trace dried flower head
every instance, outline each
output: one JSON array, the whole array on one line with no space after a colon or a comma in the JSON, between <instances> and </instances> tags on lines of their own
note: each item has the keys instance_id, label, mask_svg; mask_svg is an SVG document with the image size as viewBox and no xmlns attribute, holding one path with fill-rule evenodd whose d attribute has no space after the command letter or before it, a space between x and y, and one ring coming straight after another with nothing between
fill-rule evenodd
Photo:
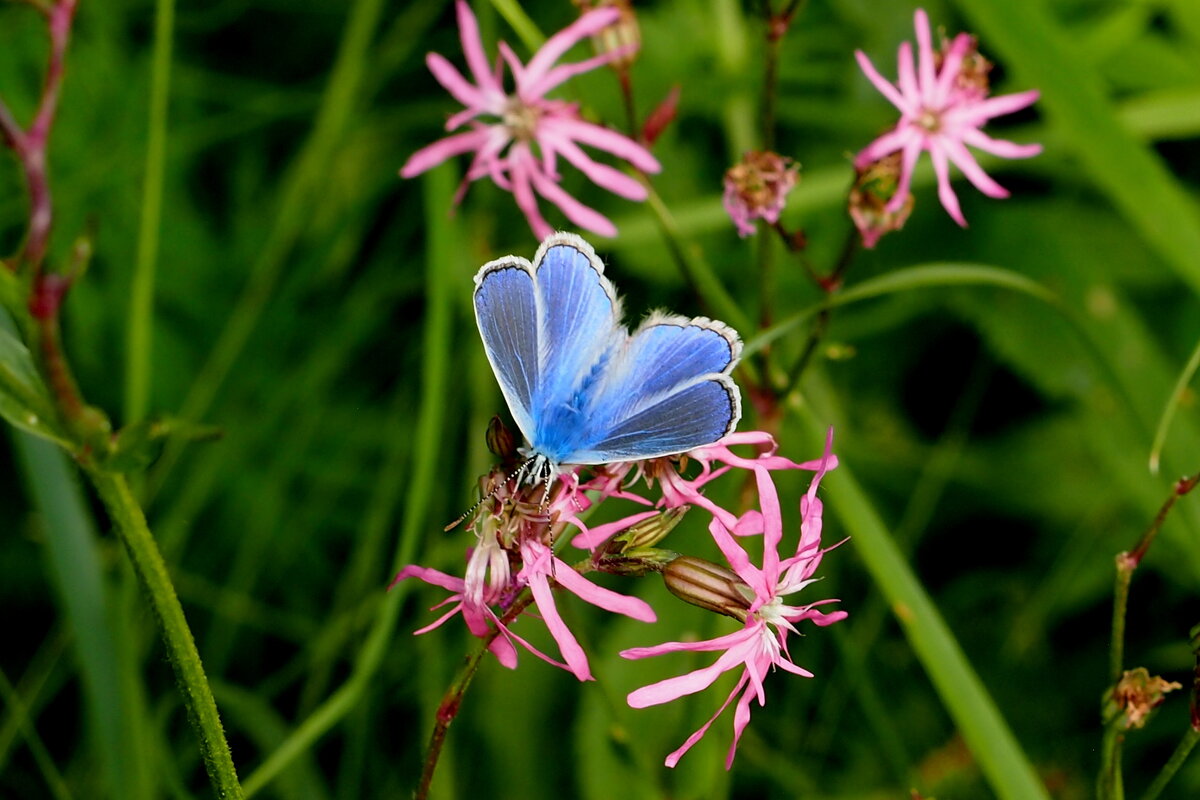
<instances>
[{"instance_id":1,"label":"dried flower head","mask_svg":"<svg viewBox=\"0 0 1200 800\"><path fill-rule=\"evenodd\" d=\"M787 196L799 180L799 167L789 159L771 151L753 151L745 154L742 160L725 172L723 202L727 212L737 227L740 236L745 237L753 234L756 230L752 220L760 218L771 224L776 223L786 203Z\"/></svg>"},{"instance_id":2,"label":"dried flower head","mask_svg":"<svg viewBox=\"0 0 1200 800\"><path fill-rule=\"evenodd\" d=\"M902 167L900 153L893 153L856 169L856 179L848 195L848 211L860 235L865 248L872 249L884 234L902 229L912 211L914 198L908 192L897 209L891 211L892 201L897 195Z\"/></svg>"},{"instance_id":3,"label":"dried flower head","mask_svg":"<svg viewBox=\"0 0 1200 800\"><path fill-rule=\"evenodd\" d=\"M1113 690L1111 700L1117 713L1124 714L1121 724L1124 729L1139 729L1143 727L1151 711L1163 703L1168 692L1183 688L1179 682L1169 682L1158 676L1151 676L1146 668L1140 667L1125 671Z\"/></svg>"}]
</instances>

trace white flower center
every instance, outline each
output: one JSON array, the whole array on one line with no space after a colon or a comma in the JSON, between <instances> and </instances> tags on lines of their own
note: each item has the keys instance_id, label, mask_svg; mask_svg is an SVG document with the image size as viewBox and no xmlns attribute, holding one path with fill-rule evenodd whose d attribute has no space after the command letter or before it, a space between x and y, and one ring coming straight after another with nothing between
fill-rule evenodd
<instances>
[{"instance_id":1,"label":"white flower center","mask_svg":"<svg viewBox=\"0 0 1200 800\"><path fill-rule=\"evenodd\" d=\"M929 109L922 109L916 120L917 125L929 133L937 133L940 129L941 125L940 112Z\"/></svg>"},{"instance_id":2,"label":"white flower center","mask_svg":"<svg viewBox=\"0 0 1200 800\"><path fill-rule=\"evenodd\" d=\"M505 108L502 118L502 122L515 140L522 141L532 141L535 137L536 128L542 113L541 109L522 103L518 97L512 97Z\"/></svg>"}]
</instances>

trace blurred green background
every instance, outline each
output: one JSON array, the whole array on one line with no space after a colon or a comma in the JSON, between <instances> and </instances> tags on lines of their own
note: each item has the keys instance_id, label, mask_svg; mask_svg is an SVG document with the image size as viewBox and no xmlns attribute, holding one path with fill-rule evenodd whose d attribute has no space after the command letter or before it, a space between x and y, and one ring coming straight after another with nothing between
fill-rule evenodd
<instances>
[{"instance_id":1,"label":"blurred green background","mask_svg":"<svg viewBox=\"0 0 1200 800\"><path fill-rule=\"evenodd\" d=\"M525 653L515 673L487 660L451 732L435 786L436 797L863 798L994 796L864 561L854 515L874 511L901 548L1054 798L1090 797L1098 764L1100 695L1106 689L1114 555L1133 546L1179 475L1200 470L1200 413L1188 392L1169 432L1158 476L1146 468L1154 430L1199 336L1200 5L1193 0L962 0L925 4L935 27L978 34L997 93L1042 89L1039 105L989 126L992 135L1046 144L1040 158L986 165L1014 197L997 202L956 181L970 229L958 229L938 205L928 170L920 174L912 220L850 266L846 288L929 263L994 265L1037 281L1058 303L994 286L918 284L840 308L778 431L783 454L800 461L820 454L813 430L832 423L843 467L864 489L853 510L835 481L825 487L827 541L853 537L824 560L818 594L840 598L849 620L796 641L791 654L815 679L773 675L729 774L722 766L732 724L726 715L674 771L660 761L716 708L728 683L687 701L636 712L623 703L627 691L707 661L622 661L618 649L728 631L730 622L673 601L656 580L605 582L655 604L658 625L613 621L570 599L560 605L590 655L598 681L584 685ZM144 204L156 6L146 1L81 2L50 157L56 216L51 264L64 264L74 236L93 228L96 257L65 307L67 346L85 395L120 423L153 413L218 425L222 439L165 452L137 483L208 670L244 784L263 798L406 797L416 782L435 707L471 643L458 622L414 639L442 592L415 583L384 593L398 565L417 562L457 573L471 535L441 528L472 502L476 478L493 463L482 438L490 416L505 411L470 314L471 276L481 263L511 252L531 257L537 245L508 194L482 181L449 213L463 162L402 182L396 171L458 109L424 67L428 50L463 64L450 2L180 2L175 10L160 224ZM211 796L155 625L105 517L62 454L7 430L0 470L0 604L5 622L0 650L0 797L178 798ZM653 181L692 253L701 253L751 320L759 318L758 239L740 240L720 206L721 174L743 151L759 145L764 52L759 3L677 0L636 5L644 44L632 77L641 116L680 84L679 116L653 148L664 169ZM778 150L804 165L784 221L809 233L811 262L827 270L851 230L844 208L853 155L895 119L852 61L860 47L892 78L898 42L913 39L911 2L809 0L781 47ZM1191 685L1188 627L1200 621L1200 500L1179 505L1132 584L1126 661ZM617 239L592 238L634 319L660 305L688 315L712 311L682 278L648 208L606 194L569 172L564 186L615 219ZM11 1L0 6L0 97L25 121L37 100L47 41L37 14ZM1179 692L1126 744L1125 767L1131 794L1149 783L1188 726L1187 692ZM128 347L132 287L145 225L159 230L151 350ZM18 247L28 207L14 159L0 157L0 252ZM784 319L822 299L795 259L777 251L774 319ZM617 127L623 117L615 79L599 69L558 92ZM531 52L492 4L475 2L485 43ZM531 0L521 7L548 34L578 15L567 0ZM695 513L671 536L676 548L705 553L704 519ZM1191 762L1165 796L1196 797L1200 765ZM804 347L806 323L774 345L782 365ZM147 358L148 394L129 391L126 366ZM792 521L803 483L790 476L780 484ZM732 505L739 486L714 489Z\"/></svg>"}]
</instances>

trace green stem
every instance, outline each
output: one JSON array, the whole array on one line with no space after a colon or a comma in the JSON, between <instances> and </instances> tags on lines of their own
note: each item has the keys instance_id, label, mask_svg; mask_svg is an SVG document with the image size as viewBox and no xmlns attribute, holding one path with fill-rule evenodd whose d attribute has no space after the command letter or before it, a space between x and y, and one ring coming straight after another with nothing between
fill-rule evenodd
<instances>
[{"instance_id":1,"label":"green stem","mask_svg":"<svg viewBox=\"0 0 1200 800\"><path fill-rule=\"evenodd\" d=\"M750 331L755 329L750 320L726 289L706 261L697 253L689 251L682 239L678 225L670 211L648 180L643 180L648 190L647 202L655 215L662 237L685 278L712 312L739 331Z\"/></svg>"},{"instance_id":2,"label":"green stem","mask_svg":"<svg viewBox=\"0 0 1200 800\"><path fill-rule=\"evenodd\" d=\"M147 143L140 225L134 273L130 291L124 406L124 424L141 420L146 414L150 384L151 346L156 261L158 257L163 195L172 40L174 21L174 0L156 0L156 17Z\"/></svg>"},{"instance_id":3,"label":"green stem","mask_svg":"<svg viewBox=\"0 0 1200 800\"><path fill-rule=\"evenodd\" d=\"M1141 800L1156 800L1186 760L1197 743L1200 739L1200 731L1193 727L1189 727L1176 749L1166 764L1142 796Z\"/></svg>"},{"instance_id":4,"label":"green stem","mask_svg":"<svg viewBox=\"0 0 1200 800\"><path fill-rule=\"evenodd\" d=\"M1115 581L1109 670L1110 678L1114 683L1120 680L1123 669L1123 655L1125 626L1129 589L1136 564L1129 557L1127 553L1122 553L1117 556L1116 563L1117 568Z\"/></svg>"},{"instance_id":5,"label":"green stem","mask_svg":"<svg viewBox=\"0 0 1200 800\"><path fill-rule=\"evenodd\" d=\"M1121 746L1124 738L1119 719L1108 724L1105 728L1101 753L1102 761L1100 773L1098 780L1097 793L1098 800L1123 800L1124 794L1120 757Z\"/></svg>"},{"instance_id":6,"label":"green stem","mask_svg":"<svg viewBox=\"0 0 1200 800\"><path fill-rule=\"evenodd\" d=\"M201 752L213 789L221 800L241 800L243 794L223 730L218 711L193 638L164 561L146 522L144 515L123 475L88 468L87 475L96 489L129 556L138 579L151 604L190 719L200 739Z\"/></svg>"}]
</instances>

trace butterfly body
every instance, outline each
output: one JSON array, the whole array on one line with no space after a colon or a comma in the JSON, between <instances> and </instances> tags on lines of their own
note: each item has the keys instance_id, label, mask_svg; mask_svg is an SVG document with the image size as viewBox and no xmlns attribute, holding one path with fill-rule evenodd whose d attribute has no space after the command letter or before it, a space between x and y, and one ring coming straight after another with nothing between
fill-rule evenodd
<instances>
[{"instance_id":1,"label":"butterfly body","mask_svg":"<svg viewBox=\"0 0 1200 800\"><path fill-rule=\"evenodd\" d=\"M730 375L742 347L736 332L719 321L653 313L631 334L621 323L620 301L592 247L576 235L557 233L543 241L533 263L514 255L485 264L475 277L474 307L485 350L514 419L530 444L522 451L529 457L523 477L534 480L554 474L562 464L589 465L674 455L715 441L733 430L740 416L740 394Z\"/></svg>"}]
</instances>

